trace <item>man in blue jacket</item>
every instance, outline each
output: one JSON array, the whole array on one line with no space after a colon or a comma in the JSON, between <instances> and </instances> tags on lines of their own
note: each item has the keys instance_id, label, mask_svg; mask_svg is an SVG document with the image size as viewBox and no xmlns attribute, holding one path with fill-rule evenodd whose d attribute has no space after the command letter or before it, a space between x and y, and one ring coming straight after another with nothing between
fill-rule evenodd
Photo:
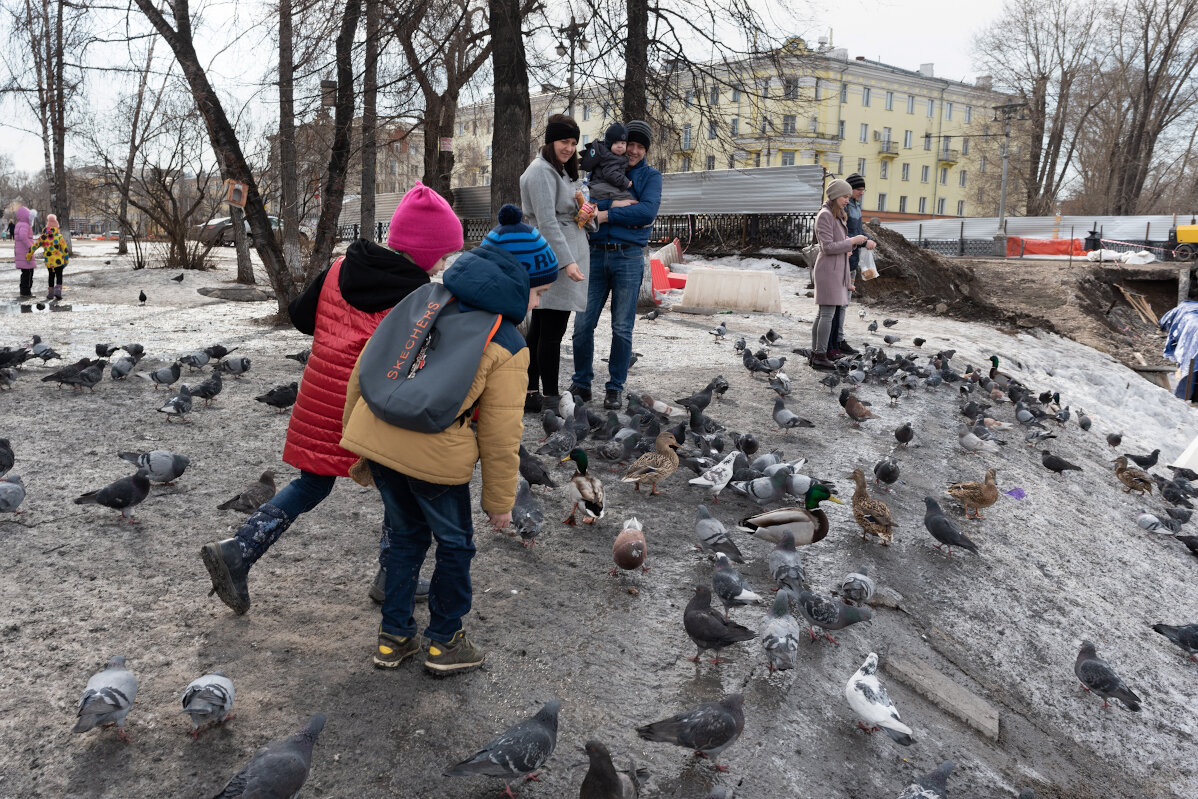
<instances>
[{"instance_id":1,"label":"man in blue jacket","mask_svg":"<svg viewBox=\"0 0 1198 799\"><path fill-rule=\"evenodd\" d=\"M598 230L590 236L590 267L587 307L583 314L576 316L572 341L575 369L570 390L582 401L590 401L593 376L594 332L610 292L611 298L612 340L608 362L609 378L606 384L604 408L617 409L622 405L622 394L632 352L632 336L636 315L636 306L644 272L645 252L652 226L661 204L662 173L646 164L645 157L651 142L650 127L642 120L632 120L627 126L629 168L627 174L632 183L633 200L598 201Z\"/></svg>"}]
</instances>

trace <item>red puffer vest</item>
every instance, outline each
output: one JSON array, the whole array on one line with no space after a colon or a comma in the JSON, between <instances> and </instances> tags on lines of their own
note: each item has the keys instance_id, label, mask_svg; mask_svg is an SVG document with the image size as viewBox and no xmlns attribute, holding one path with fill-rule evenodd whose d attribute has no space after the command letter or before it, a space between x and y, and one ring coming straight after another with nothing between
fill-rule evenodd
<instances>
[{"instance_id":1,"label":"red puffer vest","mask_svg":"<svg viewBox=\"0 0 1198 799\"><path fill-rule=\"evenodd\" d=\"M360 457L339 446L348 379L365 344L389 310L368 313L355 309L343 298L339 289L339 274L343 258L339 258L330 268L320 292L312 349L289 424L283 456L285 462L299 469L321 475L348 476L349 469Z\"/></svg>"}]
</instances>

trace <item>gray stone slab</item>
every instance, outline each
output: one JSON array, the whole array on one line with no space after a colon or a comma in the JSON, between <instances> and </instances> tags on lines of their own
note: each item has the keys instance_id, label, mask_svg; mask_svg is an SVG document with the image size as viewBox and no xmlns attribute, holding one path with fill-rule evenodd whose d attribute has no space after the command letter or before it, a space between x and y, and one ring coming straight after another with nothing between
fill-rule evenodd
<instances>
[{"instance_id":1,"label":"gray stone slab","mask_svg":"<svg viewBox=\"0 0 1198 799\"><path fill-rule=\"evenodd\" d=\"M912 655L900 653L888 657L883 665L886 671L949 713L992 740L998 740L1000 728L998 710L981 698L962 687L921 659Z\"/></svg>"}]
</instances>

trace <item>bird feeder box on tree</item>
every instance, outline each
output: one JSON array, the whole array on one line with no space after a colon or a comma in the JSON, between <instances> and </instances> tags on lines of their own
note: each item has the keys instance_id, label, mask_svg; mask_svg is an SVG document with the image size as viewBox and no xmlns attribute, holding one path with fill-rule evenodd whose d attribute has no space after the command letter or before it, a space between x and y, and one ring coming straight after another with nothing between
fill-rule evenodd
<instances>
[{"instance_id":1,"label":"bird feeder box on tree","mask_svg":"<svg viewBox=\"0 0 1198 799\"><path fill-rule=\"evenodd\" d=\"M332 107L336 105L337 84L337 80L321 80L321 105L325 107Z\"/></svg>"},{"instance_id":2,"label":"bird feeder box on tree","mask_svg":"<svg viewBox=\"0 0 1198 799\"><path fill-rule=\"evenodd\" d=\"M230 179L224 181L224 201L229 204L244 210L247 200L247 188L246 184Z\"/></svg>"}]
</instances>

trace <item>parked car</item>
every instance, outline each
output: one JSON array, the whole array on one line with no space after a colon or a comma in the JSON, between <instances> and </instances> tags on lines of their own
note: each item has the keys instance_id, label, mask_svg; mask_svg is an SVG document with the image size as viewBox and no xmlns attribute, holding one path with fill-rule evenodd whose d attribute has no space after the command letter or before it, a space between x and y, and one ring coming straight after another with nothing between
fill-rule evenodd
<instances>
[{"instance_id":1,"label":"parked car","mask_svg":"<svg viewBox=\"0 0 1198 799\"><path fill-rule=\"evenodd\" d=\"M200 242L217 246L234 246L232 231L232 221L230 217L218 217L196 227L194 238ZM308 247L314 231L303 225L299 225L299 238L301 247ZM282 242L282 222L277 216L268 216L269 223L274 231L276 239ZM250 230L248 221L243 221L244 228L248 236Z\"/></svg>"}]
</instances>

